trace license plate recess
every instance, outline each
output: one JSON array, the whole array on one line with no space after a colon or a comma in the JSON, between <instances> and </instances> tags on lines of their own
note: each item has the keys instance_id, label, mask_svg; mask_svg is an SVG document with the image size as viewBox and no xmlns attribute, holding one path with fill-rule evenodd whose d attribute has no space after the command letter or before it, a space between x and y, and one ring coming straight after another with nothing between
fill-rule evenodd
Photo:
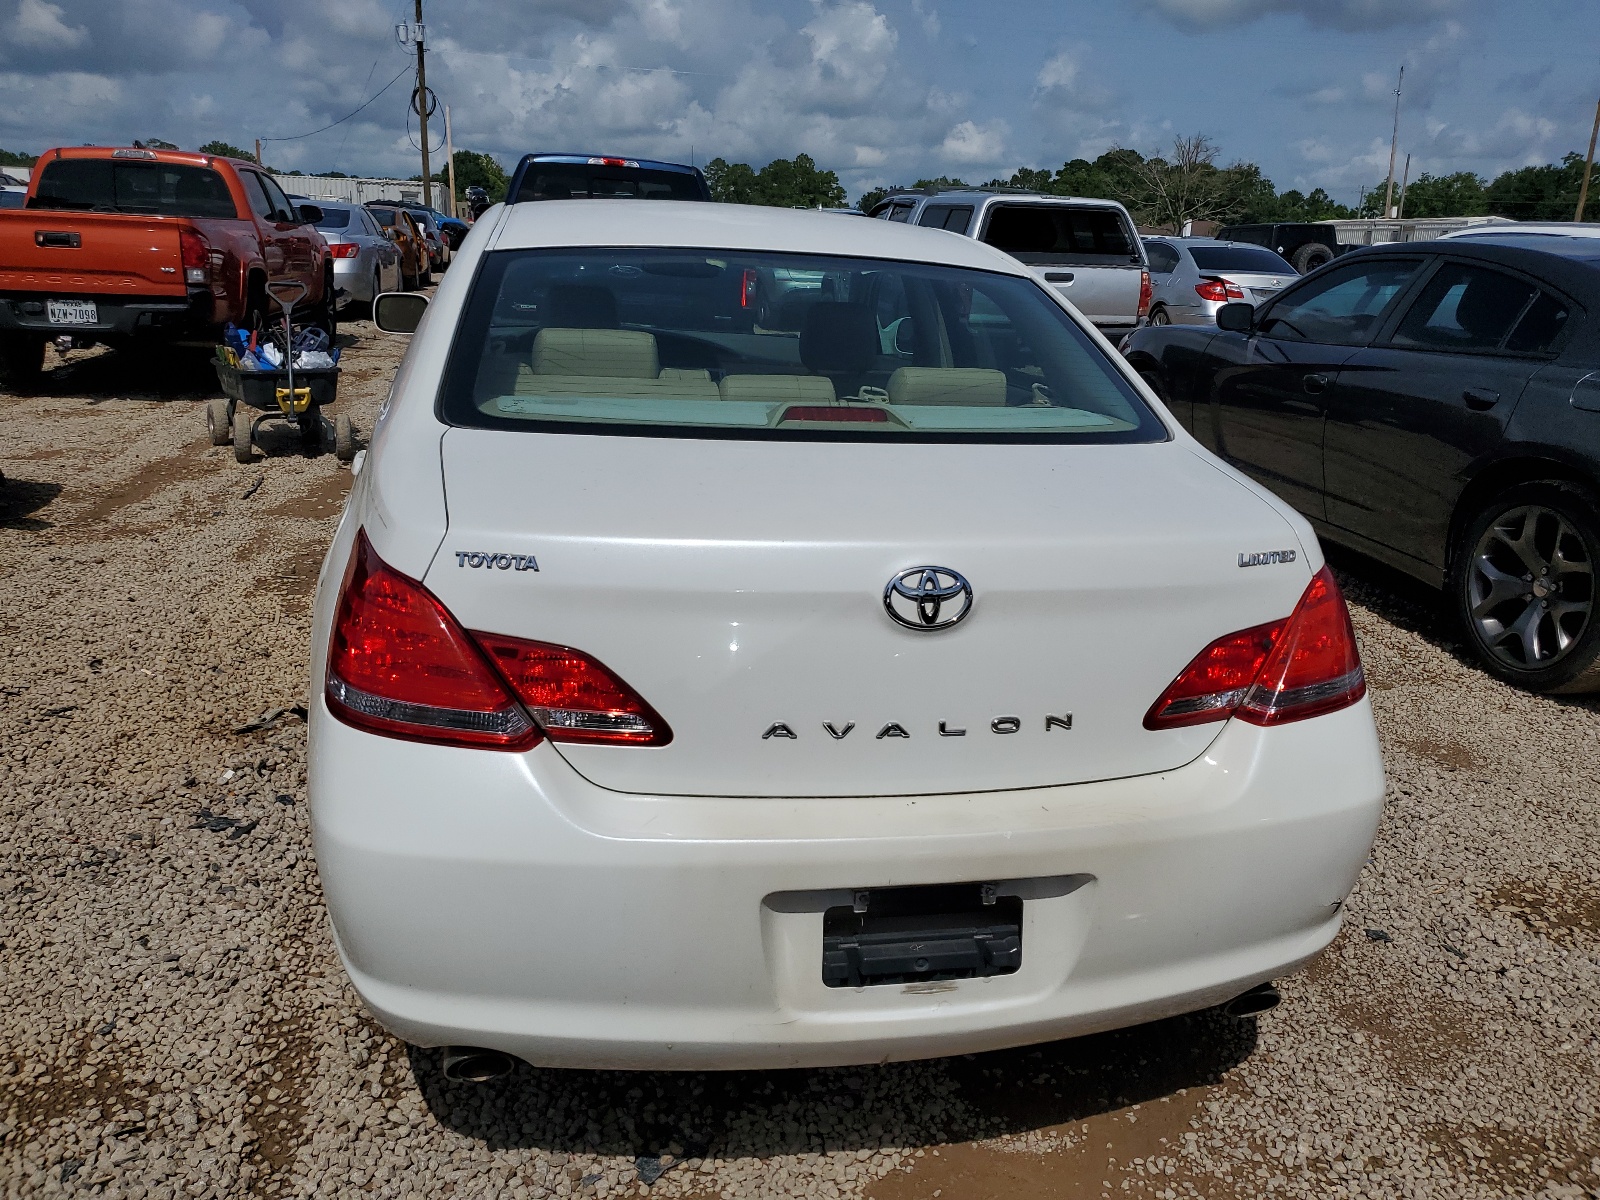
<instances>
[{"instance_id":1,"label":"license plate recess","mask_svg":"<svg viewBox=\"0 0 1600 1200\"><path fill-rule=\"evenodd\" d=\"M854 903L825 910L822 978L825 986L838 988L940 981L1011 974L1021 966L1023 901L1018 896L996 896L990 884L955 884L877 889L855 893Z\"/></svg>"}]
</instances>

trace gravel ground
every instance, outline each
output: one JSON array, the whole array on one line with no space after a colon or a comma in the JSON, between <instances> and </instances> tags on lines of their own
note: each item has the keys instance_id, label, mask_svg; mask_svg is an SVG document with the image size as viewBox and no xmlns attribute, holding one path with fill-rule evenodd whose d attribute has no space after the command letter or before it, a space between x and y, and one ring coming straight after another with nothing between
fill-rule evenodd
<instances>
[{"instance_id":1,"label":"gravel ground","mask_svg":"<svg viewBox=\"0 0 1600 1200\"><path fill-rule=\"evenodd\" d=\"M304 784L304 687L309 591L350 477L329 455L305 459L291 446L248 467L203 440L202 404L214 385L204 365L167 356L138 361L93 351L55 357L41 396L0 398L0 636L0 1195L140 1198L367 1195L387 1198L577 1196L918 1198L1263 1196L1600 1197L1600 871L1599 704L1519 695L1466 664L1427 594L1369 564L1336 559L1355 609L1391 774L1389 809L1372 862L1350 904L1347 931L1311 972L1284 982L1285 1006L1253 1023L1205 1014L1029 1050L879 1068L707 1075L560 1072L527 1068L481 1089L444 1083L435 1053L406 1047L372 1023L342 975L328 935L309 843ZM341 403L367 430L395 365L401 343L354 324Z\"/></svg>"}]
</instances>

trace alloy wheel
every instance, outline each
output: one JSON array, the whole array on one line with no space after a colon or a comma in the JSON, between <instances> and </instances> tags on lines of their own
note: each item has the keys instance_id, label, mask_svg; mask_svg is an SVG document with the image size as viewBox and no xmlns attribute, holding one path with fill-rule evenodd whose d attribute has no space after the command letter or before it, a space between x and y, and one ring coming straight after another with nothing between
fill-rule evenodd
<instances>
[{"instance_id":1,"label":"alloy wheel","mask_svg":"<svg viewBox=\"0 0 1600 1200\"><path fill-rule=\"evenodd\" d=\"M1594 603L1594 571L1588 548L1573 522L1554 508L1531 504L1510 508L1494 519L1480 536L1469 566L1467 583L1470 618L1483 645L1497 660L1518 671L1543 670L1564 658L1577 645L1592 616Z\"/></svg>"}]
</instances>

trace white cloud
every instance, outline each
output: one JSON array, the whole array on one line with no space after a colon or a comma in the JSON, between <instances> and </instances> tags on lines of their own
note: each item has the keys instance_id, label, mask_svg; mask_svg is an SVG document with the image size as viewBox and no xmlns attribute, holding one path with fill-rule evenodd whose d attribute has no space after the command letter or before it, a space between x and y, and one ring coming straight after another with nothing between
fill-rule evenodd
<instances>
[{"instance_id":1,"label":"white cloud","mask_svg":"<svg viewBox=\"0 0 1600 1200\"><path fill-rule=\"evenodd\" d=\"M957 124L948 131L940 147L940 153L946 161L957 164L995 164L1004 156L1007 127L1003 121L995 120L981 126L970 119Z\"/></svg>"},{"instance_id":2,"label":"white cloud","mask_svg":"<svg viewBox=\"0 0 1600 1200\"><path fill-rule=\"evenodd\" d=\"M942 26L937 10L923 0L912 0L912 9L915 15L920 19L925 34L930 41L939 38Z\"/></svg>"},{"instance_id":3,"label":"white cloud","mask_svg":"<svg viewBox=\"0 0 1600 1200\"><path fill-rule=\"evenodd\" d=\"M16 45L30 49L51 50L76 49L88 39L88 30L82 26L68 26L64 20L64 10L59 6L43 0L21 0L16 14L7 31Z\"/></svg>"}]
</instances>

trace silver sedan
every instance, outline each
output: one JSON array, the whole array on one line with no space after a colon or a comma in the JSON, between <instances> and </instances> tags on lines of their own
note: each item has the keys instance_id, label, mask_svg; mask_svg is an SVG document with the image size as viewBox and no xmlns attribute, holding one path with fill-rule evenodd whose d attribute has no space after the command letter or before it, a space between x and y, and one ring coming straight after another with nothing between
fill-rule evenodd
<instances>
[{"instance_id":1,"label":"silver sedan","mask_svg":"<svg viewBox=\"0 0 1600 1200\"><path fill-rule=\"evenodd\" d=\"M323 210L323 218L315 224L332 250L336 287L344 290L338 301L342 309L354 306L369 307L379 292L404 290L399 250L362 206L336 201L311 201Z\"/></svg>"},{"instance_id":2,"label":"silver sedan","mask_svg":"<svg viewBox=\"0 0 1600 1200\"><path fill-rule=\"evenodd\" d=\"M1250 244L1203 238L1149 237L1142 239L1148 256L1153 290L1149 320L1151 324L1214 324L1217 310L1227 302L1263 303L1299 275L1291 264L1271 250Z\"/></svg>"}]
</instances>

